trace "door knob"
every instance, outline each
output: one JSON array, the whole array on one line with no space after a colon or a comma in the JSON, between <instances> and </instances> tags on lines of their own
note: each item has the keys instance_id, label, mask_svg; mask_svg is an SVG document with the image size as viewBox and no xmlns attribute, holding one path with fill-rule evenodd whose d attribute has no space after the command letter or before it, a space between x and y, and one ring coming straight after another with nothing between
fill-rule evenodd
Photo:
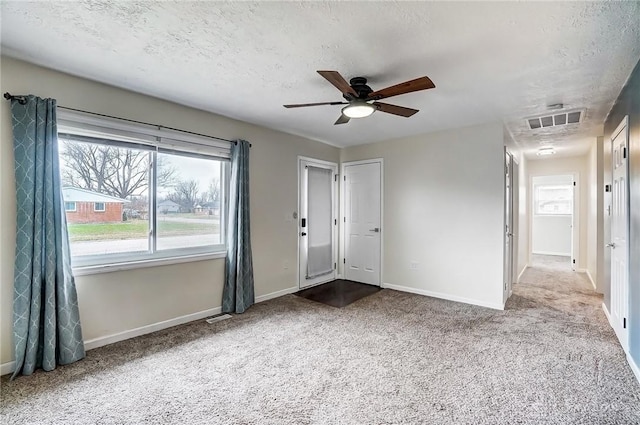
<instances>
[{"instance_id":1,"label":"door knob","mask_svg":"<svg viewBox=\"0 0 640 425\"><path fill-rule=\"evenodd\" d=\"M608 243L604 246L607 247L609 247L613 249L615 249L615 245L616 247L615 243Z\"/></svg>"},{"instance_id":2,"label":"door knob","mask_svg":"<svg viewBox=\"0 0 640 425\"><path fill-rule=\"evenodd\" d=\"M369 231L378 233L380 230L380 228L377 228L377 227L373 229L369 229Z\"/></svg>"}]
</instances>

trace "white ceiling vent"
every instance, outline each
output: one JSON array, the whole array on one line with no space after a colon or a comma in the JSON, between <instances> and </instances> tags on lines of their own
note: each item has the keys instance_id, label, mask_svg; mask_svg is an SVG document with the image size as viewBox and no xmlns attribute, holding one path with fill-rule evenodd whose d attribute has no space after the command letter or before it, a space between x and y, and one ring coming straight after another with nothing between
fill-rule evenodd
<instances>
[{"instance_id":1,"label":"white ceiling vent","mask_svg":"<svg viewBox=\"0 0 640 425\"><path fill-rule=\"evenodd\" d=\"M564 111L542 116L527 118L526 120L529 127L532 130L543 128L553 127L571 124L576 124L581 122L584 116L584 110L574 110L570 111Z\"/></svg>"}]
</instances>

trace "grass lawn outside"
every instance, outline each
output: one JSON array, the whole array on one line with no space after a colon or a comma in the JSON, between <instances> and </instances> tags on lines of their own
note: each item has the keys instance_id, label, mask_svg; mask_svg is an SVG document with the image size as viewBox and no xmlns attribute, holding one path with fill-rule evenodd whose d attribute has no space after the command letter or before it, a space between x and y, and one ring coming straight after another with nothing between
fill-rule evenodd
<instances>
[{"instance_id":1,"label":"grass lawn outside","mask_svg":"<svg viewBox=\"0 0 640 425\"><path fill-rule=\"evenodd\" d=\"M80 224L78 223L68 224L68 231L71 242L84 241L115 240L134 239L144 238L148 236L149 224L147 220L130 220L130 221L114 223L88 223ZM206 223L197 222L191 223L187 221L166 221L158 220L158 234L162 237L173 236L192 235L215 234L219 233L219 226L218 222Z\"/></svg>"}]
</instances>

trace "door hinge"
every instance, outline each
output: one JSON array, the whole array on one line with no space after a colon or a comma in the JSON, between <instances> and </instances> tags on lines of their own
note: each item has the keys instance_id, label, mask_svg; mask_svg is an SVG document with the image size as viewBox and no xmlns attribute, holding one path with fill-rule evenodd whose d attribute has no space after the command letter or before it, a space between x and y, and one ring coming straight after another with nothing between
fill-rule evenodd
<instances>
[{"instance_id":1,"label":"door hinge","mask_svg":"<svg viewBox=\"0 0 640 425\"><path fill-rule=\"evenodd\" d=\"M346 264L346 258L343 258L343 264Z\"/></svg>"},{"instance_id":2,"label":"door hinge","mask_svg":"<svg viewBox=\"0 0 640 425\"><path fill-rule=\"evenodd\" d=\"M572 259L572 263L575 264L576 263L575 259Z\"/></svg>"},{"instance_id":3,"label":"door hinge","mask_svg":"<svg viewBox=\"0 0 640 425\"><path fill-rule=\"evenodd\" d=\"M627 157L627 148L625 147L623 147L623 158L626 159Z\"/></svg>"},{"instance_id":4,"label":"door hinge","mask_svg":"<svg viewBox=\"0 0 640 425\"><path fill-rule=\"evenodd\" d=\"M334 271L337 267L337 265L335 262L334 265Z\"/></svg>"},{"instance_id":5,"label":"door hinge","mask_svg":"<svg viewBox=\"0 0 640 425\"><path fill-rule=\"evenodd\" d=\"M346 176L347 175L343 176L345 183L346 181Z\"/></svg>"},{"instance_id":6,"label":"door hinge","mask_svg":"<svg viewBox=\"0 0 640 425\"><path fill-rule=\"evenodd\" d=\"M573 184L574 188L576 186L576 182L574 180Z\"/></svg>"},{"instance_id":7,"label":"door hinge","mask_svg":"<svg viewBox=\"0 0 640 425\"><path fill-rule=\"evenodd\" d=\"M623 328L626 329L627 325L626 326L627 319L625 318L623 318Z\"/></svg>"},{"instance_id":8,"label":"door hinge","mask_svg":"<svg viewBox=\"0 0 640 425\"><path fill-rule=\"evenodd\" d=\"M346 224L346 217L344 217L344 221Z\"/></svg>"},{"instance_id":9,"label":"door hinge","mask_svg":"<svg viewBox=\"0 0 640 425\"><path fill-rule=\"evenodd\" d=\"M606 186L605 184L605 192L611 192L611 185L607 184Z\"/></svg>"},{"instance_id":10,"label":"door hinge","mask_svg":"<svg viewBox=\"0 0 640 425\"><path fill-rule=\"evenodd\" d=\"M334 177L334 181L337 182L338 180L338 174L335 174Z\"/></svg>"},{"instance_id":11,"label":"door hinge","mask_svg":"<svg viewBox=\"0 0 640 425\"><path fill-rule=\"evenodd\" d=\"M337 225L337 219L334 219L334 225Z\"/></svg>"}]
</instances>

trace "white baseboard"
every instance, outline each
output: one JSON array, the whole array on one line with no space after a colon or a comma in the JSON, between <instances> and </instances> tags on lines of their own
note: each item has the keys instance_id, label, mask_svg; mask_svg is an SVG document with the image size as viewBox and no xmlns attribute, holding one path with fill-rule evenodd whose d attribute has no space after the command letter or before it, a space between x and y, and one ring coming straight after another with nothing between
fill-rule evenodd
<instances>
[{"instance_id":1,"label":"white baseboard","mask_svg":"<svg viewBox=\"0 0 640 425\"><path fill-rule=\"evenodd\" d=\"M585 272L587 276L593 287L594 291L596 291L596 285L588 269L586 269Z\"/></svg>"},{"instance_id":2,"label":"white baseboard","mask_svg":"<svg viewBox=\"0 0 640 425\"><path fill-rule=\"evenodd\" d=\"M474 305L499 310L504 310L504 304L499 304L489 303L482 301L453 295L445 293L436 292L432 291L404 286L396 285L387 283L383 283L381 287L399 291L432 297L442 299Z\"/></svg>"},{"instance_id":3,"label":"white baseboard","mask_svg":"<svg viewBox=\"0 0 640 425\"><path fill-rule=\"evenodd\" d=\"M605 304L606 303L602 303L602 309L611 327L613 328L613 324L612 323L610 314Z\"/></svg>"},{"instance_id":4,"label":"white baseboard","mask_svg":"<svg viewBox=\"0 0 640 425\"><path fill-rule=\"evenodd\" d=\"M571 255L571 253L555 252L545 252L538 251L536 252L531 252L532 254L543 255L557 256L570 257Z\"/></svg>"},{"instance_id":5,"label":"white baseboard","mask_svg":"<svg viewBox=\"0 0 640 425\"><path fill-rule=\"evenodd\" d=\"M640 383L640 369L631 356L627 353L626 357L629 364L635 376L639 383Z\"/></svg>"},{"instance_id":6,"label":"white baseboard","mask_svg":"<svg viewBox=\"0 0 640 425\"><path fill-rule=\"evenodd\" d=\"M296 285L295 287L288 288L283 290L281 290L260 296L256 297L255 302L258 303L266 301L272 299L276 298L299 291L299 289Z\"/></svg>"},{"instance_id":7,"label":"white baseboard","mask_svg":"<svg viewBox=\"0 0 640 425\"><path fill-rule=\"evenodd\" d=\"M190 322L201 319L221 313L221 307L214 308L186 315L163 321L125 331L88 340L84 342L85 350L89 350L118 342L140 336Z\"/></svg>"},{"instance_id":8,"label":"white baseboard","mask_svg":"<svg viewBox=\"0 0 640 425\"><path fill-rule=\"evenodd\" d=\"M118 342L158 331L183 324L213 316L221 313L221 307L217 307L178 317L129 330L84 341L84 346L87 351ZM261 302L299 291L297 287L293 287L256 297L256 303ZM15 368L15 361L0 364L0 375L8 374L13 372Z\"/></svg>"},{"instance_id":9,"label":"white baseboard","mask_svg":"<svg viewBox=\"0 0 640 425\"><path fill-rule=\"evenodd\" d=\"M15 369L15 361L11 361L11 362L4 363L0 365L0 376L4 376L4 375L12 373Z\"/></svg>"},{"instance_id":10,"label":"white baseboard","mask_svg":"<svg viewBox=\"0 0 640 425\"><path fill-rule=\"evenodd\" d=\"M631 369L639 383L640 383L640 369L628 352L625 351L626 357ZM610 314L605 304L603 302L602 307L602 308L607 319L611 327L615 330L612 323Z\"/></svg>"},{"instance_id":11,"label":"white baseboard","mask_svg":"<svg viewBox=\"0 0 640 425\"><path fill-rule=\"evenodd\" d=\"M91 339L84 342L84 347L86 351L129 339L193 321L198 320L221 313L221 307L218 307L206 310L151 324L125 331L112 334ZM15 361L0 365L0 372L2 375L13 372L15 368Z\"/></svg>"},{"instance_id":12,"label":"white baseboard","mask_svg":"<svg viewBox=\"0 0 640 425\"><path fill-rule=\"evenodd\" d=\"M522 276L528 267L530 267L526 263L520 272L517 277L516 283L519 283Z\"/></svg>"}]
</instances>

